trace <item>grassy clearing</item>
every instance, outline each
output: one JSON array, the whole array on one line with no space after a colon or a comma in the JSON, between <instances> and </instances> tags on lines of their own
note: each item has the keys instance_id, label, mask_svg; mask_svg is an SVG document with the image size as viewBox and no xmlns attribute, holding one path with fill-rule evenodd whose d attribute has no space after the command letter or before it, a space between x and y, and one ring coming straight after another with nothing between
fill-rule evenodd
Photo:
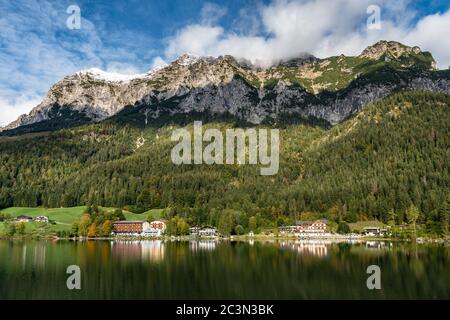
<instances>
[{"instance_id":1,"label":"grassy clearing","mask_svg":"<svg viewBox=\"0 0 450 320\"><path fill-rule=\"evenodd\" d=\"M152 209L140 214L124 211L125 218L128 220L146 220L149 214L151 214L152 215L154 219L159 219L161 216L163 209Z\"/></svg>"},{"instance_id":2,"label":"grassy clearing","mask_svg":"<svg viewBox=\"0 0 450 320\"><path fill-rule=\"evenodd\" d=\"M362 232L363 228L370 227L380 227L382 228L387 226L383 223L377 220L371 220L369 221L359 221L355 223L349 223L349 225L352 231Z\"/></svg>"},{"instance_id":3,"label":"grassy clearing","mask_svg":"<svg viewBox=\"0 0 450 320\"><path fill-rule=\"evenodd\" d=\"M61 208L47 208L11 207L6 209L2 209L1 212L5 214L10 214L13 218L22 215L33 217L42 215L50 217L48 218L56 223L48 225L44 223L32 222L26 223L26 233L29 234L46 230L52 232L70 230L73 222L81 217L87 206L77 206L79 207ZM138 214L123 210L126 220L143 220L147 219L148 215L152 214L153 218L157 219L161 217L163 209L151 209L151 210ZM4 224L0 222L0 235L4 234ZM104 210L113 210L116 208L100 207Z\"/></svg>"},{"instance_id":4,"label":"grassy clearing","mask_svg":"<svg viewBox=\"0 0 450 320\"><path fill-rule=\"evenodd\" d=\"M39 208L17 207L13 207L1 210L4 214L9 214L14 217L21 215L27 215L25 216L35 217L41 215L48 216L50 220L64 224L70 224L81 216L86 207L84 206L78 206L80 207L62 208Z\"/></svg>"}]
</instances>

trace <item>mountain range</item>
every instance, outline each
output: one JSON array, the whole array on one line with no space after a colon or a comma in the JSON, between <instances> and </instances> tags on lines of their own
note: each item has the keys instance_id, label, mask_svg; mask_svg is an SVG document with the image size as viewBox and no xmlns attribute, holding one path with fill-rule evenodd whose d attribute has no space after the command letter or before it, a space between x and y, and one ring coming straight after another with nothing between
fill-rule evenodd
<instances>
[{"instance_id":1,"label":"mountain range","mask_svg":"<svg viewBox=\"0 0 450 320\"><path fill-rule=\"evenodd\" d=\"M69 75L51 87L43 101L30 112L1 129L5 134L50 130L108 119L127 122L143 126L152 123L163 123L199 114L210 119L232 117L244 123L254 124L299 121L320 122L325 125L336 125L371 103L401 89L426 90L437 92L450 92L450 72L436 70L436 63L430 52L423 52L417 47L409 47L393 41L380 41L366 48L360 55L351 57L342 55L321 59L305 54L293 59L278 62L274 66L263 68L230 56L202 57L184 54L169 65L138 75L123 75L110 73L94 68Z\"/></svg>"}]
</instances>

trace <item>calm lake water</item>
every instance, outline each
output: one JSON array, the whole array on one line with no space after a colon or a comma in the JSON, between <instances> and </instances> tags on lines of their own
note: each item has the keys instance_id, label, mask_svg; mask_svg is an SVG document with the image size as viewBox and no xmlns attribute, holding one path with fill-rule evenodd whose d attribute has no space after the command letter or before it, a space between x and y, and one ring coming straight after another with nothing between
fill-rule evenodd
<instances>
[{"instance_id":1,"label":"calm lake water","mask_svg":"<svg viewBox=\"0 0 450 320\"><path fill-rule=\"evenodd\" d=\"M370 242L353 244L343 243L287 241L261 242L196 241L188 242L154 241L131 242L90 241L83 242L61 241L12 241L0 240L0 299L328 299L332 298L351 299L418 299L450 299L450 247L443 245L423 245L383 242ZM382 290L368 290L366 284L367 277L366 268L375 264L381 267ZM66 270L69 265L78 265L81 269L81 290L68 290L66 286L67 277Z\"/></svg>"}]
</instances>

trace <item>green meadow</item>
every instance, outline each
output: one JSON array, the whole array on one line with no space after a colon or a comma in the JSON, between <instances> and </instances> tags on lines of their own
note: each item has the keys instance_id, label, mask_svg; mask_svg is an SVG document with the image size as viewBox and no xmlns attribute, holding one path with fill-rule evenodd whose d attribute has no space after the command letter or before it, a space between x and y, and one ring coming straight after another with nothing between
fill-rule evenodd
<instances>
[{"instance_id":1,"label":"green meadow","mask_svg":"<svg viewBox=\"0 0 450 320\"><path fill-rule=\"evenodd\" d=\"M14 217L22 215L33 217L39 216L41 215L48 216L50 220L54 222L53 224L34 222L25 223L26 227L26 233L28 234L43 235L59 231L70 230L73 222L81 217L87 206L77 206L79 207L61 208L43 208L39 207L35 208L23 207L12 207L0 210L4 214L8 214ZM123 210L124 215L127 220L145 220L150 213L154 219L160 219L163 209L151 209L151 210L138 214ZM4 235L4 223L0 221L0 235ZM104 207L100 207L104 210L113 210L116 208Z\"/></svg>"}]
</instances>

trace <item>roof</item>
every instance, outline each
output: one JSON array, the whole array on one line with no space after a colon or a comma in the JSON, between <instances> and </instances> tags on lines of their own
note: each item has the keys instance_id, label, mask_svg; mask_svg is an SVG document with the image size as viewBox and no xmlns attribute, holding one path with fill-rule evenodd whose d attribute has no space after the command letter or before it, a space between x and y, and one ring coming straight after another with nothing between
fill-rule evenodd
<instances>
[{"instance_id":1,"label":"roof","mask_svg":"<svg viewBox=\"0 0 450 320\"><path fill-rule=\"evenodd\" d=\"M166 225L167 221L163 219L158 219L160 220L154 220L149 223L165 223Z\"/></svg>"}]
</instances>

